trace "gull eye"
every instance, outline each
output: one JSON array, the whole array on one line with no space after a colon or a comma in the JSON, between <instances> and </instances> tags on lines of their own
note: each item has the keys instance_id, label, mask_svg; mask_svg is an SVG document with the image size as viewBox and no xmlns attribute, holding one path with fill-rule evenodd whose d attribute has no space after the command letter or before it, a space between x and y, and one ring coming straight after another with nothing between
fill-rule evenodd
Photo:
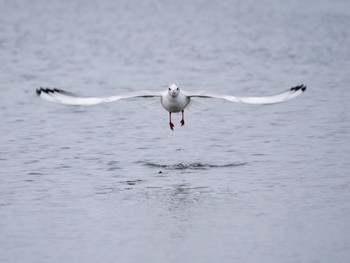
<instances>
[{"instance_id":1,"label":"gull eye","mask_svg":"<svg viewBox=\"0 0 350 263\"><path fill-rule=\"evenodd\" d=\"M179 90L179 88L176 89Z\"/></svg>"},{"instance_id":2,"label":"gull eye","mask_svg":"<svg viewBox=\"0 0 350 263\"><path fill-rule=\"evenodd\" d=\"M171 89L172 88L168 88L170 92Z\"/></svg>"}]
</instances>

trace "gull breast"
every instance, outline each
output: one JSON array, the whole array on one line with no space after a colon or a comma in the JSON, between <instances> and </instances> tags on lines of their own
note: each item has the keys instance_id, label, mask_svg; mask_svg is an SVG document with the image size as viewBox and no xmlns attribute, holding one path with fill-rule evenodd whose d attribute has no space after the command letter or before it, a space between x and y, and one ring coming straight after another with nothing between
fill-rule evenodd
<instances>
[{"instance_id":1,"label":"gull breast","mask_svg":"<svg viewBox=\"0 0 350 263\"><path fill-rule=\"evenodd\" d=\"M180 93L179 95L174 98L168 95L168 94L164 96L161 97L161 103L164 108L165 109L170 112L179 112L185 109L189 103L190 102L190 98Z\"/></svg>"}]
</instances>

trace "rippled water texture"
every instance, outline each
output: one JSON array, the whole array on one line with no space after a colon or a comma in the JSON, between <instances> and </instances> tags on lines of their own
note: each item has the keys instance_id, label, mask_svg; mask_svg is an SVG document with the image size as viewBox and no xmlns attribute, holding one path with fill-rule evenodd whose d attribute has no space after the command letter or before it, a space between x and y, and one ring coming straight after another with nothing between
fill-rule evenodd
<instances>
[{"instance_id":1,"label":"rippled water texture","mask_svg":"<svg viewBox=\"0 0 350 263\"><path fill-rule=\"evenodd\" d=\"M300 262L350 262L350 168L350 90L350 6L349 1L252 1L197 1L113 0L97 1L41 1L0 1L0 262ZM133 100L89 107L68 107L47 103L36 96L35 89L41 86L64 89L83 95L102 96L143 89L162 90L171 82L176 82L185 90L204 90L243 96L273 94L299 84L306 84L308 88L303 96L287 103L270 106L241 105L217 100L197 100L205 106L185 112L186 126L180 127L180 116L174 114L175 132L169 129L167 112L159 108L153 109L154 100Z\"/></svg>"}]
</instances>

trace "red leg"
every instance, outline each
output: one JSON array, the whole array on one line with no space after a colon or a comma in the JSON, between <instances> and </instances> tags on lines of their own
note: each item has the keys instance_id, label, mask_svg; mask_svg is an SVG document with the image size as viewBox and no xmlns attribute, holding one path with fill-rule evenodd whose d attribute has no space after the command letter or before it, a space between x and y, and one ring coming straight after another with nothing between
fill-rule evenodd
<instances>
[{"instance_id":1,"label":"red leg","mask_svg":"<svg viewBox=\"0 0 350 263\"><path fill-rule=\"evenodd\" d=\"M182 118L180 122L182 127L185 123L184 116L184 110L182 110Z\"/></svg>"},{"instance_id":2,"label":"red leg","mask_svg":"<svg viewBox=\"0 0 350 263\"><path fill-rule=\"evenodd\" d=\"M169 112L169 121L170 129L173 130L174 130L174 124L172 123L171 116L171 114L173 113Z\"/></svg>"}]
</instances>

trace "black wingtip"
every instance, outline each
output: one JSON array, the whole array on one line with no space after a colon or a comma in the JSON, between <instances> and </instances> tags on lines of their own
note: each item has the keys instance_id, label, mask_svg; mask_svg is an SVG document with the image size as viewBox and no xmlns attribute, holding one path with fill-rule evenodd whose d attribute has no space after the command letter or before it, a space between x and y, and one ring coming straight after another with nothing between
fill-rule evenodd
<instances>
[{"instance_id":1,"label":"black wingtip","mask_svg":"<svg viewBox=\"0 0 350 263\"><path fill-rule=\"evenodd\" d=\"M67 91L55 88L47 88L41 87L37 89L36 88L36 93L39 97L44 93L51 96L52 95L59 93L68 96L73 97L77 97L77 95L73 93L67 92Z\"/></svg>"},{"instance_id":2,"label":"black wingtip","mask_svg":"<svg viewBox=\"0 0 350 263\"><path fill-rule=\"evenodd\" d=\"M45 93L49 93L60 92L60 90L47 88L39 87L41 88L36 90L37 95L39 95L43 92Z\"/></svg>"},{"instance_id":3,"label":"black wingtip","mask_svg":"<svg viewBox=\"0 0 350 263\"><path fill-rule=\"evenodd\" d=\"M299 91L297 90L301 89L303 93L305 91L307 87L306 86L302 84L303 85L299 85L291 88L291 91Z\"/></svg>"},{"instance_id":4,"label":"black wingtip","mask_svg":"<svg viewBox=\"0 0 350 263\"><path fill-rule=\"evenodd\" d=\"M40 86L40 89L36 89L36 93L39 97L42 91L42 88Z\"/></svg>"}]
</instances>

